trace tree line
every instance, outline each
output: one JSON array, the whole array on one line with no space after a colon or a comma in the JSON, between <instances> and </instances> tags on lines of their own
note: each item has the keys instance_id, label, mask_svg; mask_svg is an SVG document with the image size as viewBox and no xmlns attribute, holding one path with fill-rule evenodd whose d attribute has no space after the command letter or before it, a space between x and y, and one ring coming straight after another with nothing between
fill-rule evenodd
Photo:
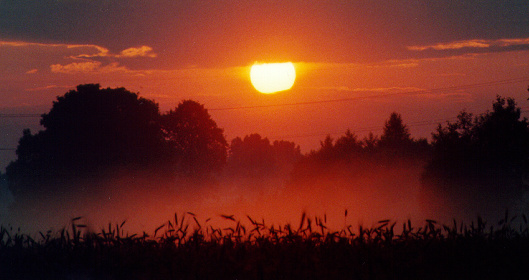
<instances>
[{"instance_id":1,"label":"tree line","mask_svg":"<svg viewBox=\"0 0 529 280\"><path fill-rule=\"evenodd\" d=\"M390 167L404 162L424 166L423 184L432 188L439 188L444 191L457 192L454 186L464 185L468 188L490 193L505 192L514 194L523 189L523 182L529 172L529 125L527 119L521 117L521 110L512 98L497 97L492 106L492 110L476 116L464 111L459 114L457 121L439 125L432 135L432 140L412 138L408 127L397 112L392 113L384 125L383 133L379 136L372 133L362 139L349 130L336 140L327 135L318 149L302 155L299 146L289 141L270 141L258 134L235 138L229 143L204 106L194 100L185 100L172 110L161 113L158 104L123 88L101 88L99 84L83 84L57 98L49 112L42 115L40 122L44 129L35 133L25 129L16 150L17 159L8 165L4 175L15 196L30 192L47 192L61 187L75 179L110 175L117 170L150 172L158 176L194 178L211 177L222 172L230 172L235 175L255 177L269 175L289 167L292 180L313 176L329 171L338 164L346 166L351 174L370 168Z\"/></svg>"},{"instance_id":2,"label":"tree line","mask_svg":"<svg viewBox=\"0 0 529 280\"><path fill-rule=\"evenodd\" d=\"M117 172L149 173L153 176L172 178L199 179L210 178L221 172L227 166L241 170L246 169L241 173L254 174L278 170L282 166L290 164L301 156L300 147L294 143L286 141L277 141L273 143L257 134L247 135L244 139L236 138L229 145L226 139L222 128L219 128L203 105L193 100L184 100L175 108L164 113L160 112L159 105L123 88L103 88L98 84L83 84L57 98L49 112L42 115L40 122L44 129L35 133L25 128L16 150L17 159L9 164L3 177L7 179L10 190L17 196L32 193L61 191L61 188L73 188L75 182L85 179L111 177Z\"/></svg>"}]
</instances>

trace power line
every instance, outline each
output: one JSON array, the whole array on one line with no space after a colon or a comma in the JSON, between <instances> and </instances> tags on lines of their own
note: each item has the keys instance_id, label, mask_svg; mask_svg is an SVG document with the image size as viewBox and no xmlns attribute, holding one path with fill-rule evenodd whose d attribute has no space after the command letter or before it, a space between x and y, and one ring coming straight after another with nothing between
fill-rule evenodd
<instances>
[{"instance_id":1,"label":"power line","mask_svg":"<svg viewBox=\"0 0 529 280\"><path fill-rule=\"evenodd\" d=\"M428 93L435 93L447 91L460 90L485 87L495 86L529 81L529 77L521 77L517 78L478 83L465 85L446 87L421 90L407 91L375 95L365 96L360 96L345 98L320 100L288 103L263 105L244 106L226 107L208 109L208 111L222 111L246 109L267 108L274 107L297 106L320 104L329 103L345 102L366 99L382 98L387 97L401 95L423 94ZM28 114L30 113L20 114L12 113L10 114L0 114L0 118L24 118L41 117L43 114Z\"/></svg>"},{"instance_id":2,"label":"power line","mask_svg":"<svg viewBox=\"0 0 529 280\"><path fill-rule=\"evenodd\" d=\"M345 131L337 132L335 132L303 134L293 135L274 136L270 136L270 138L275 139L285 139L302 138L319 137L323 137L329 135L340 135L345 133ZM437 125L445 122L449 122L454 121L458 119L457 117L452 117L450 118L442 119L426 120L411 122L404 124L408 127L414 127L432 125ZM384 126L370 126L372 127L367 127L349 128L349 130L354 133L363 132L367 132L382 131ZM529 112L529 110L525 107L520 107L521 113L525 113Z\"/></svg>"},{"instance_id":3,"label":"power line","mask_svg":"<svg viewBox=\"0 0 529 280\"><path fill-rule=\"evenodd\" d=\"M344 133L344 131L339 132L323 133L302 134L296 135L275 136L269 137L271 138L284 139L301 138L320 137L330 135L339 135ZM435 125L447 121L452 121L457 119L457 117L452 118L444 119L428 120L411 122L404 125L408 127L413 127L431 125ZM367 132L382 131L384 126L371 126L369 127L365 127L349 128L349 130L354 133L363 132Z\"/></svg>"},{"instance_id":4,"label":"power line","mask_svg":"<svg viewBox=\"0 0 529 280\"><path fill-rule=\"evenodd\" d=\"M510 84L522 82L529 81L529 77L520 77L522 78L517 78L502 80L457 86L439 88L420 90L408 91L382 94L378 95L363 96L359 96L346 98L322 100L301 102L277 104L247 106L230 107L218 108L207 109L210 111L220 111L233 110L246 109L267 108L274 107L297 106L319 104L328 103L345 102L366 99L380 98L392 96L403 95L421 94L430 93L434 93L448 91L468 89L502 85L506 84Z\"/></svg>"},{"instance_id":5,"label":"power line","mask_svg":"<svg viewBox=\"0 0 529 280\"><path fill-rule=\"evenodd\" d=\"M270 138L274 139L288 139L299 138L320 137L330 135L339 135L345 133L342 131L340 132L335 132L304 134L294 135L274 136L270 136ZM444 122L453 121L457 120L457 117L452 117L452 118L417 121L404 124L408 127L413 127L439 124ZM383 126L372 126L368 127L363 127L347 129L354 133L363 132L368 132L379 131L383 130ZM16 151L16 148L0 148L0 151ZM521 113L525 113L529 112L529 109L526 109L526 107L521 107Z\"/></svg>"},{"instance_id":6,"label":"power line","mask_svg":"<svg viewBox=\"0 0 529 280\"><path fill-rule=\"evenodd\" d=\"M302 102L264 105L246 106L217 108L207 109L210 111L220 111L244 109L267 108L273 107L296 106L319 104L327 103L344 102L374 98L381 98L390 96L432 93L455 90L469 89L476 88L508 84L529 81L529 77L521 77L517 78L479 83L457 86L430 89L428 90L423 90L407 91L359 97L361 96L346 98L322 100ZM332 133L318 133L312 134L290 135L279 137L270 137L273 138L280 138L284 139L295 138L302 138L342 134L338 132ZM420 121L407 124L408 127L420 126L436 124L457 118L448 118L450 119ZM18 114L12 113L10 114L0 114L0 118L26 118L41 117L43 114ZM379 131L383 128L376 126L378 127L367 127L352 129L350 131L358 132ZM17 150L14 148L0 148L0 151L12 151ZM522 113L529 112L529 110L523 110Z\"/></svg>"}]
</instances>

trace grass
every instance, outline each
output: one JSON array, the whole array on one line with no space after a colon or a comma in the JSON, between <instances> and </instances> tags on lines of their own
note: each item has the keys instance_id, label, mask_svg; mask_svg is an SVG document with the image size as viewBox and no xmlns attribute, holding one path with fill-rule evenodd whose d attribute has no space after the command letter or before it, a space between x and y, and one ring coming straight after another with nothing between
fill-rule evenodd
<instances>
[{"instance_id":1,"label":"grass","mask_svg":"<svg viewBox=\"0 0 529 280\"><path fill-rule=\"evenodd\" d=\"M173 218L155 229L153 234L127 234L124 230L125 223L110 225L96 233L87 228L80 217L72 219L71 226L55 233L49 231L33 238L11 228L0 227L0 279L506 279L526 279L529 262L529 229L526 216L510 217L506 211L505 218L496 225L489 225L480 218L467 225L454 221L452 225L441 225L433 220L427 220L420 226L414 226L409 220L401 224L388 220L381 221L371 228L347 226L339 231L332 231L325 226L326 218L308 217L303 213L298 225L273 226L247 216L242 221L228 215L221 216L233 226L223 228L216 228L209 224L209 219L201 224L193 213L175 214Z\"/></svg>"}]
</instances>

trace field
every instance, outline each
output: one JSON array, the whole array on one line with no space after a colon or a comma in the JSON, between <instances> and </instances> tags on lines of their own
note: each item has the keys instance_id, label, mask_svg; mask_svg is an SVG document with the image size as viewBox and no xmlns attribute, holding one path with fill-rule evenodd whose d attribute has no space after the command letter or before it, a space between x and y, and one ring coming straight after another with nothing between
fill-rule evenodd
<instances>
[{"instance_id":1,"label":"field","mask_svg":"<svg viewBox=\"0 0 529 280\"><path fill-rule=\"evenodd\" d=\"M207 220L201 223L193 213L176 214L170 220L156 228L153 233L129 234L125 231L126 223L109 224L108 228L95 232L87 228L81 217L73 218L70 226L58 232L41 232L38 237L32 237L10 227L2 227L0 231L0 279L524 279L528 276L529 254L529 229L526 216L510 217L506 211L505 216L497 225L490 225L478 217L474 223L462 224L454 220L452 225L441 225L431 219L418 227L409 221L401 223L385 220L370 228L347 226L339 231L333 231L327 228L325 215L321 218L302 215L298 225L272 226L248 216L241 220L227 214L221 217L232 226L220 228L209 225Z\"/></svg>"}]
</instances>

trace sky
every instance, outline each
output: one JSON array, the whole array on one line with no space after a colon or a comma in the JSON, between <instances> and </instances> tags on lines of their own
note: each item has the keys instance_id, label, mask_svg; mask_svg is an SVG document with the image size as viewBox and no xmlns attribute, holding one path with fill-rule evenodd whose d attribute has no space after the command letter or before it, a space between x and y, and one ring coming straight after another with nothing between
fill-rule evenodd
<instances>
[{"instance_id":1,"label":"sky","mask_svg":"<svg viewBox=\"0 0 529 280\"><path fill-rule=\"evenodd\" d=\"M88 0L1 0L0 6L0 171L15 157L15 149L23 128L40 129L36 115L49 111L54 100L79 84L98 83L105 87L123 87L158 102L162 111L170 110L185 98L203 103L229 140L256 132L272 140L287 140L297 142L305 152L317 148L327 134L337 138L349 128L361 136L371 131L378 134L392 111L400 113L414 137L429 137L438 123L453 120L462 109L478 114L490 109L496 95L514 97L527 117L529 74L529 3L525 0L440 1L436 0L368 1L290 1ZM292 61L298 74L293 89L272 95L263 95L252 87L249 77L250 66L255 62L281 62Z\"/></svg>"}]
</instances>

